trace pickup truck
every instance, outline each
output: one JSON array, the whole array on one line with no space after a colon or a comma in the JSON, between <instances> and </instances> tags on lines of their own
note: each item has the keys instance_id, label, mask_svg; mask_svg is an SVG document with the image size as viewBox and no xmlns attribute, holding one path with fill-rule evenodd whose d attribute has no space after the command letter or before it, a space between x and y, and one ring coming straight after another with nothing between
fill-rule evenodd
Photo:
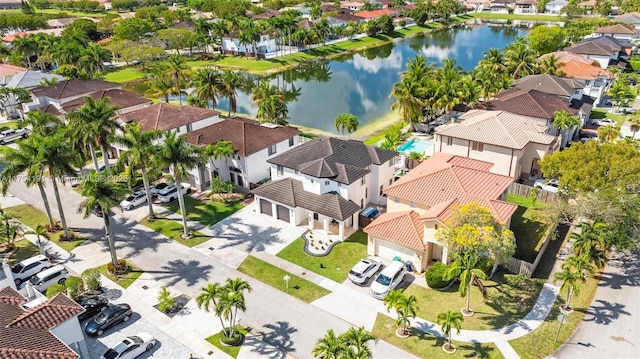
<instances>
[{"instance_id":1,"label":"pickup truck","mask_svg":"<svg viewBox=\"0 0 640 359\"><path fill-rule=\"evenodd\" d=\"M5 130L0 132L0 145L3 145L14 141L17 139L21 138L25 138L29 135L30 131L30 130L26 128L23 128L19 129L11 129Z\"/></svg>"}]
</instances>

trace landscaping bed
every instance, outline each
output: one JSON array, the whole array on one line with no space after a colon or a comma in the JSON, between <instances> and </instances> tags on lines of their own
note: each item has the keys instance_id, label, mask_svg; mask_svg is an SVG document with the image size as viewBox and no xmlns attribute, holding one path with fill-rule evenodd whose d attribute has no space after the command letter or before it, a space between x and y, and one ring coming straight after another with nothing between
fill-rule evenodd
<instances>
[{"instance_id":1,"label":"landscaping bed","mask_svg":"<svg viewBox=\"0 0 640 359\"><path fill-rule=\"evenodd\" d=\"M9 259L12 266L24 260L40 254L38 247L27 239L23 239L15 242L15 248ZM0 254L3 255L8 252Z\"/></svg>"},{"instance_id":2,"label":"landscaping bed","mask_svg":"<svg viewBox=\"0 0 640 359\"><path fill-rule=\"evenodd\" d=\"M175 301L175 306L165 312L161 311L159 308L159 304L154 305L153 307L161 312L170 318L172 318L182 310L191 299L190 297L184 294L180 294L180 295L174 297Z\"/></svg>"},{"instance_id":3,"label":"landscaping bed","mask_svg":"<svg viewBox=\"0 0 640 359\"><path fill-rule=\"evenodd\" d=\"M136 279L142 275L143 271L129 262L127 262L128 267L128 271L121 275L113 275L108 272L107 268L108 264L105 264L98 267L97 268L101 274L108 278L120 286L125 289L129 287Z\"/></svg>"},{"instance_id":4,"label":"landscaping bed","mask_svg":"<svg viewBox=\"0 0 640 359\"><path fill-rule=\"evenodd\" d=\"M188 219L202 224L206 226L211 226L217 223L223 219L231 215L244 207L244 205L241 200L234 201L229 203L225 203L212 201L204 201L185 195L184 200ZM178 201L174 201L165 207L176 214L181 214L181 213Z\"/></svg>"},{"instance_id":5,"label":"landscaping bed","mask_svg":"<svg viewBox=\"0 0 640 359\"><path fill-rule=\"evenodd\" d=\"M241 345L233 346L227 346L220 343L220 340L223 334L220 332L209 337L205 338L206 341L215 346L222 351L233 358L236 358L242 346ZM248 333L247 329L241 326L237 326L236 329L244 338Z\"/></svg>"},{"instance_id":6,"label":"landscaping bed","mask_svg":"<svg viewBox=\"0 0 640 359\"><path fill-rule=\"evenodd\" d=\"M183 226L181 220L180 222L159 216L151 222L147 217L140 221L141 224L163 235L188 247L192 247L207 241L211 238L198 231L190 230L192 236L189 238L182 238L183 232Z\"/></svg>"}]
</instances>

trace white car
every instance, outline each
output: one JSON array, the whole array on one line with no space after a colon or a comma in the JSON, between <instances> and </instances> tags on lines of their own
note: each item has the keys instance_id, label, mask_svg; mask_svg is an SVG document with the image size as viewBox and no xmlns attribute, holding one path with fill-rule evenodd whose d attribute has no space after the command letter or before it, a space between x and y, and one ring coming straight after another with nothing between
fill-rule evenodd
<instances>
[{"instance_id":1,"label":"white car","mask_svg":"<svg viewBox=\"0 0 640 359\"><path fill-rule=\"evenodd\" d=\"M165 188L158 193L158 200L164 203L168 203L173 201L178 198L177 187L172 185ZM181 183L182 193L183 195L191 193L191 185L187 183Z\"/></svg>"},{"instance_id":2,"label":"white car","mask_svg":"<svg viewBox=\"0 0 640 359\"><path fill-rule=\"evenodd\" d=\"M40 272L35 275L29 279L29 282L33 288L43 293L53 284L64 284L69 276L68 270L62 265L56 265Z\"/></svg>"},{"instance_id":3,"label":"white car","mask_svg":"<svg viewBox=\"0 0 640 359\"><path fill-rule=\"evenodd\" d=\"M159 192L171 186L168 183L164 182L160 182L155 186L150 189L151 194L155 197L156 196L160 193Z\"/></svg>"},{"instance_id":4,"label":"white car","mask_svg":"<svg viewBox=\"0 0 640 359\"><path fill-rule=\"evenodd\" d=\"M617 126L617 122L611 119L607 118L603 118L601 119L593 119L591 122L592 125L605 126Z\"/></svg>"},{"instance_id":5,"label":"white car","mask_svg":"<svg viewBox=\"0 0 640 359\"><path fill-rule=\"evenodd\" d=\"M371 257L360 260L350 271L348 277L353 283L358 284L365 284L381 269L382 263L380 259L374 257Z\"/></svg>"},{"instance_id":6,"label":"white car","mask_svg":"<svg viewBox=\"0 0 640 359\"><path fill-rule=\"evenodd\" d=\"M544 179L539 179L534 182L534 187L542 189L551 192L555 193L559 191L558 190L559 185L558 180L554 179L548 180L548 181Z\"/></svg>"},{"instance_id":7,"label":"white car","mask_svg":"<svg viewBox=\"0 0 640 359\"><path fill-rule=\"evenodd\" d=\"M43 255L38 255L24 260L12 267L12 273L16 286L20 286L21 283L30 279L34 275L52 266L54 266L47 257Z\"/></svg>"},{"instance_id":8,"label":"white car","mask_svg":"<svg viewBox=\"0 0 640 359\"><path fill-rule=\"evenodd\" d=\"M152 349L156 342L152 335L145 332L143 332L136 335L127 337L115 346L107 350L99 359L132 359Z\"/></svg>"},{"instance_id":9,"label":"white car","mask_svg":"<svg viewBox=\"0 0 640 359\"><path fill-rule=\"evenodd\" d=\"M126 197L120 204L121 209L131 210L136 207L147 202L147 197L145 191L138 191Z\"/></svg>"},{"instance_id":10,"label":"white car","mask_svg":"<svg viewBox=\"0 0 640 359\"><path fill-rule=\"evenodd\" d=\"M404 263L400 261L393 261L379 273L375 280L370 287L370 294L377 299L383 299L391 290L395 289L398 285L404 281L407 273Z\"/></svg>"}]
</instances>

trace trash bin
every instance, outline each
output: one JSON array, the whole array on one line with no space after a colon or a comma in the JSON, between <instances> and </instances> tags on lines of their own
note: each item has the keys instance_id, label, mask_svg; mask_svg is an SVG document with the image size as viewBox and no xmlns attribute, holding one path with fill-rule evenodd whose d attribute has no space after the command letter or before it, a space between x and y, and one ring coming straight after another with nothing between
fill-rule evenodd
<instances>
[{"instance_id":1,"label":"trash bin","mask_svg":"<svg viewBox=\"0 0 640 359\"><path fill-rule=\"evenodd\" d=\"M396 255L393 259L393 261L401 261L401 257L397 256Z\"/></svg>"},{"instance_id":2,"label":"trash bin","mask_svg":"<svg viewBox=\"0 0 640 359\"><path fill-rule=\"evenodd\" d=\"M406 261L405 264L407 271L412 272L412 262L410 261Z\"/></svg>"}]
</instances>

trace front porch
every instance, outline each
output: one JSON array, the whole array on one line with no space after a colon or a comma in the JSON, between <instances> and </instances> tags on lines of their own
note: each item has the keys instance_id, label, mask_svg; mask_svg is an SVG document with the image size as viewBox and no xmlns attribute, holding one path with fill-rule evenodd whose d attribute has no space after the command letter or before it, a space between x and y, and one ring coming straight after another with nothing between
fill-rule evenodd
<instances>
[{"instance_id":1,"label":"front porch","mask_svg":"<svg viewBox=\"0 0 640 359\"><path fill-rule=\"evenodd\" d=\"M344 222L340 222L333 220L330 221L326 219L322 221L317 221L312 216L310 222L308 217L302 221L299 226L307 228L311 231L313 238L319 239L328 242L329 239L336 241L342 241L347 238L348 238L357 231L358 227L349 226L345 226Z\"/></svg>"}]
</instances>

